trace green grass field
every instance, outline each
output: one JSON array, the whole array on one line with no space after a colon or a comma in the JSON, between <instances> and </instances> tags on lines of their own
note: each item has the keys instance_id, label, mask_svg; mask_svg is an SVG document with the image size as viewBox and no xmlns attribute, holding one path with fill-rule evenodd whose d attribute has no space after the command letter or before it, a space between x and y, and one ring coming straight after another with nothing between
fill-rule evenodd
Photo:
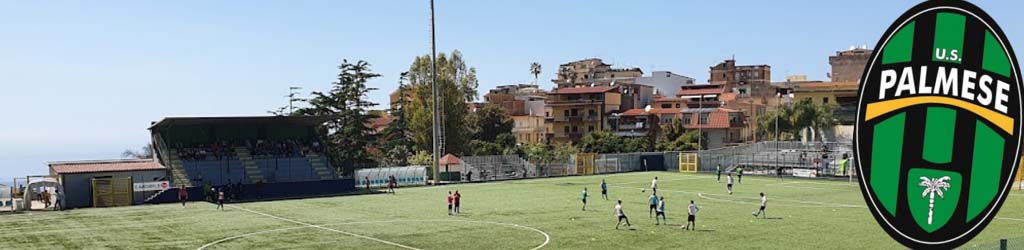
<instances>
[{"instance_id":1,"label":"green grass field","mask_svg":"<svg viewBox=\"0 0 1024 250\"><path fill-rule=\"evenodd\" d=\"M876 223L867 209L857 186L843 181L822 181L745 176L732 195L727 195L724 184L716 183L713 175L699 175L664 172L647 172L597 176L571 177L399 189L397 195L378 194L234 204L219 212L213 204L194 202L183 208L177 204L0 215L0 249L360 249L584 249L895 249L903 247L890 239ZM1024 232L1024 194L1014 190L994 221L977 237L965 246L994 244L999 238L1019 238ZM658 226L647 215L647 193L640 193L640 188L648 188L653 176L660 176L659 191L666 196L669 226ZM685 207L692 198L702 209L697 218L698 231L683 231L678 227L685 222ZM463 214L447 216L445 200L447 190L457 190L463 193ZM616 199L622 199L633 228L616 230L612 208ZM750 215L759 205L758 192L765 192L769 196L768 219L755 219ZM589 188L591 199L587 211L581 211L579 197L583 187ZM608 180L611 200L600 200L600 179Z\"/></svg>"}]
</instances>

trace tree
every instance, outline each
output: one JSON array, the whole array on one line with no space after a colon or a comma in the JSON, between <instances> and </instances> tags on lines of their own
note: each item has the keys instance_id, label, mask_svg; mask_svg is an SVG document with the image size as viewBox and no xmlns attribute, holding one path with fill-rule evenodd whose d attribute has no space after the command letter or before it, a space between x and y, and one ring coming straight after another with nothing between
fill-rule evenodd
<instances>
[{"instance_id":1,"label":"tree","mask_svg":"<svg viewBox=\"0 0 1024 250\"><path fill-rule=\"evenodd\" d=\"M495 104L486 104L483 108L479 109L474 113L470 113L470 120L472 121L474 128L474 134L473 139L487 141L494 141L499 134L506 134L511 133L514 123L511 117L499 106Z\"/></svg>"},{"instance_id":2,"label":"tree","mask_svg":"<svg viewBox=\"0 0 1024 250\"><path fill-rule=\"evenodd\" d=\"M534 83L536 86L539 75L542 71L542 67L540 63L536 62L532 62L530 66L530 73L535 76L533 77L535 78Z\"/></svg>"},{"instance_id":3,"label":"tree","mask_svg":"<svg viewBox=\"0 0 1024 250\"><path fill-rule=\"evenodd\" d=\"M437 82L439 89L439 107L444 128L444 143L442 153L463 154L469 151L467 147L473 134L465 131L471 131L471 127L467 120L469 113L468 102L476 99L476 88L478 84L475 68L468 68L462 58L461 53L456 50L452 52L450 56L442 53L437 56ZM410 68L408 77L412 100L405 109L409 130L418 132L411 134L413 149L417 151L432 151L433 116L431 65L431 58L428 54L415 58Z\"/></svg>"},{"instance_id":4,"label":"tree","mask_svg":"<svg viewBox=\"0 0 1024 250\"><path fill-rule=\"evenodd\" d=\"M815 135L811 140L822 140L823 136L820 136L825 129L835 126L837 121L834 115L836 104L815 104L809 99L803 99L788 105L779 107L758 118L758 128L757 133L764 138L771 138L776 140L793 139L802 131L806 130L811 132L809 136ZM775 136L776 122L778 126L779 139Z\"/></svg>"},{"instance_id":5,"label":"tree","mask_svg":"<svg viewBox=\"0 0 1024 250\"><path fill-rule=\"evenodd\" d=\"M580 142L580 148L583 152L592 153L619 153L623 151L624 142L622 138L614 135L610 132L598 130L599 131L592 131L583 137Z\"/></svg>"},{"instance_id":6,"label":"tree","mask_svg":"<svg viewBox=\"0 0 1024 250\"><path fill-rule=\"evenodd\" d=\"M623 153L640 152L647 152L650 145L650 141L649 138L641 137L635 137L631 138L623 138L623 143L619 151L619 152Z\"/></svg>"},{"instance_id":7,"label":"tree","mask_svg":"<svg viewBox=\"0 0 1024 250\"><path fill-rule=\"evenodd\" d=\"M323 116L329 118L319 130L320 134L324 136L323 140L329 146L331 158L334 164L346 173L352 171L351 167L357 163L371 162L372 160L366 149L371 147L377 140L372 128L366 125L377 116L367 111L376 104L365 100L367 93L377 89L366 86L368 80L381 76L371 72L369 63L361 60L355 63L351 63L347 60L342 60L337 81L333 82L330 90L326 92L313 91L308 102L310 106L296 111L296 115Z\"/></svg>"},{"instance_id":8,"label":"tree","mask_svg":"<svg viewBox=\"0 0 1024 250\"><path fill-rule=\"evenodd\" d=\"M152 159L154 155L153 146L152 148L152 143L149 143L144 146L139 151L135 151L131 149L127 149L122 152L121 156L125 158L144 159Z\"/></svg>"},{"instance_id":9,"label":"tree","mask_svg":"<svg viewBox=\"0 0 1024 250\"><path fill-rule=\"evenodd\" d=\"M943 199L943 191L949 189L951 185L947 182L951 179L947 175L937 179L930 179L923 176L919 178L922 180L918 186L925 187L925 189L922 193L922 198L928 195L929 199L929 208L928 219L927 223L930 225L932 222L935 197L936 193Z\"/></svg>"},{"instance_id":10,"label":"tree","mask_svg":"<svg viewBox=\"0 0 1024 250\"><path fill-rule=\"evenodd\" d=\"M377 161L385 166L401 166L408 165L407 159L412 156L414 152L412 147L408 129L405 109L406 103L405 93L410 90L409 86L405 85L403 80L407 77L407 72L403 72L400 77L398 90L400 98L397 102L393 103L389 112L392 120L388 125L381 133L379 145L381 152Z\"/></svg>"},{"instance_id":11,"label":"tree","mask_svg":"<svg viewBox=\"0 0 1024 250\"><path fill-rule=\"evenodd\" d=\"M430 153L426 151L418 151L417 153L409 157L408 162L411 165L426 166L430 166L432 161L432 159Z\"/></svg>"},{"instance_id":12,"label":"tree","mask_svg":"<svg viewBox=\"0 0 1024 250\"><path fill-rule=\"evenodd\" d=\"M701 148L706 148L706 140L699 141L699 134L697 130L687 130L681 120L675 118L672 122L661 126L661 131L658 136L656 144L656 150L661 151L680 151L695 150L699 147L698 142L705 144Z\"/></svg>"}]
</instances>

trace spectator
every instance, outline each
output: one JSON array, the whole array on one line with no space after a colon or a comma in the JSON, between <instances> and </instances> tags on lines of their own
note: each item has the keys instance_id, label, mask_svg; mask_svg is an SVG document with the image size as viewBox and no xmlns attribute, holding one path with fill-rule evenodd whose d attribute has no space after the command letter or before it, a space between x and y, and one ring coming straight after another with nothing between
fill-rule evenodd
<instances>
[{"instance_id":1,"label":"spectator","mask_svg":"<svg viewBox=\"0 0 1024 250\"><path fill-rule=\"evenodd\" d=\"M63 208L62 202L63 200L63 193L58 190L56 190L54 194L55 199L54 206L55 210L58 211L62 210Z\"/></svg>"}]
</instances>

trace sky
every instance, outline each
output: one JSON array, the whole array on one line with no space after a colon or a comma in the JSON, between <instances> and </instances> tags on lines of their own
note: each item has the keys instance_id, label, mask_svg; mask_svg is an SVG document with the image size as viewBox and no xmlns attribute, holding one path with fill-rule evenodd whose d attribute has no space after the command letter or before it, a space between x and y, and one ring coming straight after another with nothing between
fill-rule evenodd
<instances>
[{"instance_id":1,"label":"sky","mask_svg":"<svg viewBox=\"0 0 1024 250\"><path fill-rule=\"evenodd\" d=\"M387 94L396 88L399 73L408 69L414 57L430 53L428 0L308 1L185 1L0 1L0 109L0 179L31 174L47 174L47 161L119 158L122 150L144 146L149 140L148 125L165 117L262 115L285 104L289 85L302 87L304 92L328 90L342 59L366 60L380 76L368 84L381 90L369 93L369 100L386 104ZM826 80L829 56L852 45L873 47L888 25L918 1L550 1L544 0L500 1L436 1L438 52L462 51L467 64L477 69L481 93L497 85L533 82L528 65L537 61L544 67L538 84L549 89L558 64L596 56L617 67L640 67L643 71L666 70L707 81L708 67L733 56L739 64L771 64L773 80L780 81L787 75L802 74L813 80ZM1024 18L1017 13L1024 5L1019 1L974 1L998 21L1011 42L1024 41Z\"/></svg>"}]
</instances>

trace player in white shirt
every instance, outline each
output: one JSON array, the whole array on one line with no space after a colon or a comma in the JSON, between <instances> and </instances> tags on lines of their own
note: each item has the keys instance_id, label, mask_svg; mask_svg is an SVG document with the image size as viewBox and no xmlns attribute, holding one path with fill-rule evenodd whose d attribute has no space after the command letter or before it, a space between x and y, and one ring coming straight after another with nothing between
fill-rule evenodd
<instances>
[{"instance_id":1,"label":"player in white shirt","mask_svg":"<svg viewBox=\"0 0 1024 250\"><path fill-rule=\"evenodd\" d=\"M758 216L763 214L763 218L766 218L767 216L765 210L767 202L767 199L764 193L762 192L760 193L761 199L761 205L758 211L757 211L751 214L756 218Z\"/></svg>"},{"instance_id":2,"label":"player in white shirt","mask_svg":"<svg viewBox=\"0 0 1024 250\"><path fill-rule=\"evenodd\" d=\"M727 175L727 187L728 193L731 195L733 193L732 189L733 183L733 179L731 173Z\"/></svg>"},{"instance_id":3,"label":"player in white shirt","mask_svg":"<svg viewBox=\"0 0 1024 250\"><path fill-rule=\"evenodd\" d=\"M618 200L616 205L614 209L615 211L615 216L617 216L618 221L615 228L616 228L617 230L622 223L624 219L627 227L631 227L631 226L628 219L624 213L623 210L621 203L621 200Z\"/></svg>"},{"instance_id":4,"label":"player in white shirt","mask_svg":"<svg viewBox=\"0 0 1024 250\"><path fill-rule=\"evenodd\" d=\"M682 227L682 229L687 230L695 230L696 226L695 225L695 215L700 209L695 205L693 200L691 200L690 204L688 207L688 215L687 224ZM692 229L690 225L694 225L692 227Z\"/></svg>"},{"instance_id":5,"label":"player in white shirt","mask_svg":"<svg viewBox=\"0 0 1024 250\"><path fill-rule=\"evenodd\" d=\"M657 176L652 180L651 184L652 194L656 194L657 190L657 184L658 178Z\"/></svg>"},{"instance_id":6,"label":"player in white shirt","mask_svg":"<svg viewBox=\"0 0 1024 250\"><path fill-rule=\"evenodd\" d=\"M661 196L658 202L656 212L655 218L656 220L656 225L660 225L658 219L659 215L661 217L661 221L667 224L667 219L665 215L665 205L664 196Z\"/></svg>"}]
</instances>

